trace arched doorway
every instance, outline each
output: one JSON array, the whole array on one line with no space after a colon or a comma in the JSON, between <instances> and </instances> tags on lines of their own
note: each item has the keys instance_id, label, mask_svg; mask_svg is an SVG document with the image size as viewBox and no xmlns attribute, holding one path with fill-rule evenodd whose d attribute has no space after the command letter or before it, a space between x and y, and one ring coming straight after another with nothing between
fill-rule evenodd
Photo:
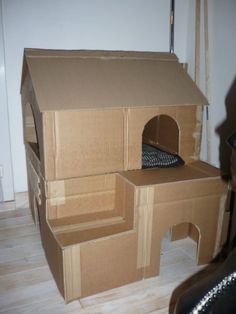
<instances>
[{"instance_id":1,"label":"arched doorway","mask_svg":"<svg viewBox=\"0 0 236 314\"><path fill-rule=\"evenodd\" d=\"M168 229L164 234L162 238L161 245L161 251L160 270L161 272L161 268L166 269L166 261L173 259L173 268L175 263L178 264L180 260L180 262L187 265L197 266L198 252L199 243L200 237L200 231L198 227L192 223L188 223L190 232L188 237L178 240L172 242L171 237L172 228ZM174 226L176 227L182 224L178 224ZM163 270L162 273L163 274L165 270Z\"/></svg>"},{"instance_id":2,"label":"arched doorway","mask_svg":"<svg viewBox=\"0 0 236 314\"><path fill-rule=\"evenodd\" d=\"M160 115L154 117L148 121L144 127L142 135L142 168L162 168L173 167L181 165L184 163L178 154L179 152L179 128L177 122L171 117L167 115Z\"/></svg>"},{"instance_id":3,"label":"arched doorway","mask_svg":"<svg viewBox=\"0 0 236 314\"><path fill-rule=\"evenodd\" d=\"M146 144L150 144L156 146L158 146L164 150L169 152L178 154L179 150L179 128L177 123L174 119L167 115L158 115L149 120L146 124L143 131L142 138L142 142Z\"/></svg>"}]
</instances>

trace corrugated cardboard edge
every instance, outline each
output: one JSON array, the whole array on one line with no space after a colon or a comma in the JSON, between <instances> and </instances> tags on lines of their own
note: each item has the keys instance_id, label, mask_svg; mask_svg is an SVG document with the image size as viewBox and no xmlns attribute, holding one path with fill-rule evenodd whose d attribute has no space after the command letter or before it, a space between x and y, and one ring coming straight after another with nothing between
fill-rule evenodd
<instances>
[{"instance_id":1,"label":"corrugated cardboard edge","mask_svg":"<svg viewBox=\"0 0 236 314\"><path fill-rule=\"evenodd\" d=\"M40 179L35 169L34 168L33 164L31 162L29 158L28 160L28 165L30 169L30 170L28 175L31 186L35 196L37 200L39 205L41 205L41 196L40 183Z\"/></svg>"},{"instance_id":2,"label":"corrugated cardboard edge","mask_svg":"<svg viewBox=\"0 0 236 314\"><path fill-rule=\"evenodd\" d=\"M113 58L118 59L122 58L123 59L141 59L167 61L178 61L176 54L171 54L167 52L143 51L133 51L111 50L71 50L39 49L25 48L24 51L25 62L29 58L41 58L45 57L58 58L74 57L79 58L93 58L104 59L102 58L108 59Z\"/></svg>"}]
</instances>

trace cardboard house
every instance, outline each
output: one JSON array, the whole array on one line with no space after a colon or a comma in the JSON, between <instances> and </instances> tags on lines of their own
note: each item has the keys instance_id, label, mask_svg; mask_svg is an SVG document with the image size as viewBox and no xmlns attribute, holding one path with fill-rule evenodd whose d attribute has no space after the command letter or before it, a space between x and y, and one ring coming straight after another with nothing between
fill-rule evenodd
<instances>
[{"instance_id":1,"label":"cardboard house","mask_svg":"<svg viewBox=\"0 0 236 314\"><path fill-rule=\"evenodd\" d=\"M197 263L208 263L219 248L225 236L228 215L225 211L226 185L221 179L217 169L200 161L199 156L202 122L202 110L207 101L183 68L174 54L143 52L82 51L65 51L25 49L21 88L25 144L26 148L30 205L33 217L40 229L42 242L49 265L58 287L66 302L158 274L162 236L168 229L172 229L172 240L190 235L198 242ZM142 169L142 142L157 145L170 152L178 153L185 162L183 167L164 169Z\"/></svg>"}]
</instances>

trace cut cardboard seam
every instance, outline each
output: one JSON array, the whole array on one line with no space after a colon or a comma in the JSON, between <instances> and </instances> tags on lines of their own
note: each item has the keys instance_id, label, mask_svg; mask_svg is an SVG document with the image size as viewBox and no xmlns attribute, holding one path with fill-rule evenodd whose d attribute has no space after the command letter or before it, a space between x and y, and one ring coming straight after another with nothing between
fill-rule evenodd
<instances>
[{"instance_id":1,"label":"cut cardboard seam","mask_svg":"<svg viewBox=\"0 0 236 314\"><path fill-rule=\"evenodd\" d=\"M140 196L145 198L147 202L146 205L143 205L139 206L138 211L139 215L138 228L138 238L137 261L137 269L148 267L150 265L151 255L152 230L154 202L154 188L152 187L148 187L144 193L144 191L140 192L143 194ZM143 277L145 277L145 268L144 271Z\"/></svg>"}]
</instances>

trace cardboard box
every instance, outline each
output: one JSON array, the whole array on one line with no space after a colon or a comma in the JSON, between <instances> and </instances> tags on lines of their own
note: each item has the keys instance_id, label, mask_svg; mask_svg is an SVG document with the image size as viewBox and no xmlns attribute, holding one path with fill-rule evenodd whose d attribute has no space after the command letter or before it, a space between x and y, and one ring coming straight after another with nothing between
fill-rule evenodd
<instances>
[{"instance_id":1,"label":"cardboard box","mask_svg":"<svg viewBox=\"0 0 236 314\"><path fill-rule=\"evenodd\" d=\"M208 102L179 63L175 55L160 53L87 52L82 50L77 52L32 50L26 49L25 53L22 80L22 99L24 123L24 134L25 142L36 143L41 163L43 177L47 180L63 180L67 178L101 174L141 168L142 142L142 137L144 129L153 118L159 117L153 127L157 130L158 135L156 140L158 144L168 149L177 151L187 163L197 160L199 156L201 129L201 116L202 106Z\"/></svg>"},{"instance_id":2,"label":"cardboard box","mask_svg":"<svg viewBox=\"0 0 236 314\"><path fill-rule=\"evenodd\" d=\"M172 229L172 238L189 235L190 223L197 229L198 250L197 257L198 264L209 262L219 248L222 231L226 224L223 220L225 210L224 206L227 189L216 169L199 161L202 107L207 101L179 63L175 55L166 53L30 50L25 50L21 89L24 127L24 137L26 148L30 204L33 216L40 229L42 242L48 262L59 289L66 302L158 274L159 267L161 240L166 230ZM185 167L166 169L142 170L142 142L150 143L179 154L185 161Z\"/></svg>"},{"instance_id":3,"label":"cardboard box","mask_svg":"<svg viewBox=\"0 0 236 314\"><path fill-rule=\"evenodd\" d=\"M186 166L174 169L168 169L128 171L114 174L115 190L115 196L114 209L103 211L98 206L98 211L84 214L79 202L77 209L77 215L73 216L51 218L49 214L52 208L48 188L52 183L46 182L39 173L37 181L40 180L40 193L32 194L37 203L42 240L48 262L59 289L67 302L77 298L86 296L148 277L158 275L161 249L161 241L166 231L176 224L187 222L194 224L198 231L198 240L197 263L202 264L208 263L218 251L220 246L217 240L221 234L222 226L220 222L220 218L225 209L224 204L227 187L221 180L219 176L211 166L206 167L210 170L205 172L205 163L197 162ZM74 193L78 187L66 181L68 195ZM28 164L34 165L29 158L30 154L27 154ZM65 206L71 203L66 201L70 196L65 196ZM34 167L29 167L29 171L35 171ZM30 193L36 190L31 186ZM54 185L56 190L59 185ZM85 180L91 180L88 176Z\"/></svg>"}]
</instances>

